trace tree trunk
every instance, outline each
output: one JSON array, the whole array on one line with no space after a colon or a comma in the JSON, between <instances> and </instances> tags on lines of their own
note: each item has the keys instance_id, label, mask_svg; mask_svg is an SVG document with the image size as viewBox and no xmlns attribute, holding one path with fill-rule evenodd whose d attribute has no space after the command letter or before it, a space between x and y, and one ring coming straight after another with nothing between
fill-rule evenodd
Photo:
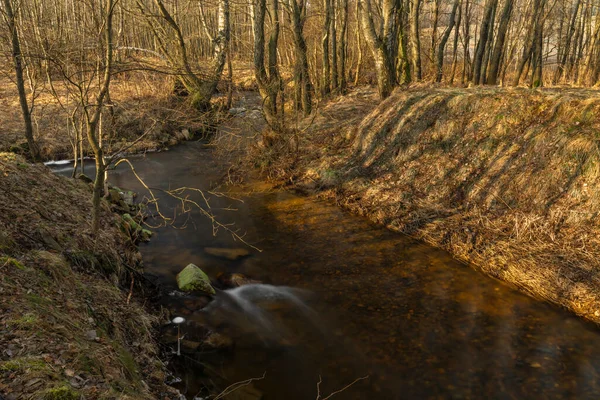
<instances>
[{"instance_id":1,"label":"tree trunk","mask_svg":"<svg viewBox=\"0 0 600 400\"><path fill-rule=\"evenodd\" d=\"M102 82L95 102L93 115L86 108L84 111L87 118L86 129L88 141L94 154L96 167L96 174L94 182L93 197L92 228L94 235L97 235L100 225L100 201L104 191L106 165L104 159L104 155L100 140L98 136L98 125L100 120L105 99L109 89L112 75L113 53L113 48L112 37L113 39L112 25L114 10L114 0L108 0L106 4L104 32L104 44L105 50Z\"/></svg>"},{"instance_id":2,"label":"tree trunk","mask_svg":"<svg viewBox=\"0 0 600 400\"><path fill-rule=\"evenodd\" d=\"M380 98L383 99L389 96L394 88L397 84L395 67L395 54L397 50L396 37L397 39L396 15L398 2L395 0L384 0L383 7L383 30L382 35L378 34L375 27L372 10L371 0L363 0L362 18L365 32L365 36L371 48L374 58L378 81L378 89Z\"/></svg>"},{"instance_id":3,"label":"tree trunk","mask_svg":"<svg viewBox=\"0 0 600 400\"><path fill-rule=\"evenodd\" d=\"M310 77L306 42L304 38L303 31L304 23L305 19L306 5L303 0L289 0L288 5L290 9L295 51L295 75L296 105L303 110L306 116L312 112L312 86Z\"/></svg>"},{"instance_id":4,"label":"tree trunk","mask_svg":"<svg viewBox=\"0 0 600 400\"><path fill-rule=\"evenodd\" d=\"M331 46L331 73L332 73L330 82L332 90L337 90L338 84L338 76L339 72L338 69L338 55L337 36L336 0L330 0L331 10L330 36Z\"/></svg>"},{"instance_id":5,"label":"tree trunk","mask_svg":"<svg viewBox=\"0 0 600 400\"><path fill-rule=\"evenodd\" d=\"M400 8L397 14L398 26L398 59L396 63L396 72L398 83L406 85L411 82L411 68L407 37L407 33L409 24L408 21L410 5L409 4L410 0L400 0Z\"/></svg>"},{"instance_id":6,"label":"tree trunk","mask_svg":"<svg viewBox=\"0 0 600 400\"><path fill-rule=\"evenodd\" d=\"M430 56L431 64L434 64L436 59L437 33L438 26L439 22L439 14L440 0L433 0L432 3L433 12L432 21L432 30L431 35L430 52Z\"/></svg>"},{"instance_id":7,"label":"tree trunk","mask_svg":"<svg viewBox=\"0 0 600 400\"><path fill-rule=\"evenodd\" d=\"M419 20L420 8L422 0L412 0L411 4L410 19L410 24L411 32L410 36L411 50L411 59L413 70L413 75L418 82L422 79L421 60L421 54L419 30Z\"/></svg>"},{"instance_id":8,"label":"tree trunk","mask_svg":"<svg viewBox=\"0 0 600 400\"><path fill-rule=\"evenodd\" d=\"M266 0L256 0L253 10L254 52L254 68L255 76L263 102L263 109L266 121L274 132L280 133L283 129L283 124L278 112L277 100L281 89L281 80L279 74L277 60L277 47L279 36L279 23L278 0L271 0L271 8L270 12L273 19L273 23L272 30L268 45L268 56L267 67L265 67L265 43L264 26L266 11Z\"/></svg>"},{"instance_id":9,"label":"tree trunk","mask_svg":"<svg viewBox=\"0 0 600 400\"><path fill-rule=\"evenodd\" d=\"M514 0L506 0L500 19L497 37L490 63L490 68L487 79L487 84L492 85L496 85L500 69L500 64L502 57L503 50L505 46L506 37L513 7Z\"/></svg>"},{"instance_id":10,"label":"tree trunk","mask_svg":"<svg viewBox=\"0 0 600 400\"><path fill-rule=\"evenodd\" d=\"M441 82L443 75L443 71L444 53L445 47L453 28L455 24L455 19L457 10L461 0L454 0L453 7L451 11L448 24L440 40L440 41L437 53L437 67L436 82Z\"/></svg>"},{"instance_id":11,"label":"tree trunk","mask_svg":"<svg viewBox=\"0 0 600 400\"><path fill-rule=\"evenodd\" d=\"M322 46L322 76L321 93L323 97L330 93L331 88L330 77L331 73L330 68L330 58L329 53L331 29L331 2L335 0L324 0L323 4L324 6L324 13L325 17L323 29Z\"/></svg>"},{"instance_id":12,"label":"tree trunk","mask_svg":"<svg viewBox=\"0 0 600 400\"><path fill-rule=\"evenodd\" d=\"M490 25L493 24L493 16L495 8L497 4L497 0L488 0L484 11L484 15L480 30L480 37L476 47L475 55L473 61L472 82L477 85L483 82L482 74L485 51L489 37L490 29Z\"/></svg>"},{"instance_id":13,"label":"tree trunk","mask_svg":"<svg viewBox=\"0 0 600 400\"><path fill-rule=\"evenodd\" d=\"M362 66L363 57L361 35L362 30L366 27L361 26L360 7L360 0L356 0L356 6L355 10L356 16L356 26L357 24L356 35L357 51L358 53L357 58L357 62L354 80L354 86L358 85L360 77L360 74Z\"/></svg>"},{"instance_id":14,"label":"tree trunk","mask_svg":"<svg viewBox=\"0 0 600 400\"><path fill-rule=\"evenodd\" d=\"M341 7L341 20L342 18L341 26L339 54L340 67L339 86L340 91L343 95L347 89L347 73L346 69L348 53L347 47L348 25L348 17L349 13L348 0L342 0Z\"/></svg>"},{"instance_id":15,"label":"tree trunk","mask_svg":"<svg viewBox=\"0 0 600 400\"><path fill-rule=\"evenodd\" d=\"M575 32L576 24L576 20L579 10L581 0L576 0L567 31L565 36L564 43L561 47L561 52L553 80L554 85L562 78L567 60L569 56L569 53L573 36Z\"/></svg>"},{"instance_id":16,"label":"tree trunk","mask_svg":"<svg viewBox=\"0 0 600 400\"><path fill-rule=\"evenodd\" d=\"M462 0L459 0L458 15L456 23L455 32L453 43L453 57L452 68L449 83L453 84L455 77L456 70L458 62L458 42L461 24L462 16Z\"/></svg>"},{"instance_id":17,"label":"tree trunk","mask_svg":"<svg viewBox=\"0 0 600 400\"><path fill-rule=\"evenodd\" d=\"M6 18L12 46L12 56L16 77L16 85L18 90L19 100L25 127L25 134L28 144L30 157L34 161L40 161L40 150L34 138L31 111L28 103L23 72L23 57L22 55L15 15L12 7L11 0L3 0L5 6Z\"/></svg>"}]
</instances>

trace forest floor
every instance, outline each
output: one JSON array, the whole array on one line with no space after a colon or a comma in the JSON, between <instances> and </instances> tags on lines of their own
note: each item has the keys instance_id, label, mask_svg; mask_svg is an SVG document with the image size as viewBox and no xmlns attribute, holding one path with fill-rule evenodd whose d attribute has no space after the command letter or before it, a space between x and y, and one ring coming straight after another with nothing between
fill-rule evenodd
<instances>
[{"instance_id":1,"label":"forest floor","mask_svg":"<svg viewBox=\"0 0 600 400\"><path fill-rule=\"evenodd\" d=\"M91 231L91 187L83 181L57 176L43 165L27 163L22 157L11 153L0 153L0 397L7 400L22 399L178 399L176 391L165 385L166 368L159 356L159 349L153 333L161 318L148 312L140 303L146 300L139 290L130 290L129 278L136 275L141 257L131 240L120 228L120 216L111 212L108 202L103 201L99 236L95 239Z\"/></svg>"},{"instance_id":2,"label":"forest floor","mask_svg":"<svg viewBox=\"0 0 600 400\"><path fill-rule=\"evenodd\" d=\"M399 89L383 102L377 101L375 90L359 88L342 97L331 100L297 126L299 146L259 147L251 160L274 178L292 187L334 200L337 204L387 227L447 250L457 258L538 298L563 306L581 316L600 323L600 138L600 91L580 89L526 89L417 87L406 90Z\"/></svg>"},{"instance_id":3,"label":"forest floor","mask_svg":"<svg viewBox=\"0 0 600 400\"><path fill-rule=\"evenodd\" d=\"M132 73L127 76L120 76L114 79L111 85L111 100L103 121L103 132L110 132L104 136L105 153L110 155L117 153L138 153L163 149L191 138L201 138L213 131L216 116L212 113L201 113L192 107L186 97L173 97L173 83L171 79L154 77L141 73ZM39 88L39 93L36 97L32 114L35 138L40 148L43 161L73 159L73 144L75 140L75 129L69 121L67 111L62 107L68 104L71 111L77 99L63 87L55 85L60 101L59 103L48 88ZM0 75L0 151L17 153L27 155L27 143L24 136L23 120L15 85L7 77ZM253 88L253 79L246 73L241 73L239 78L234 83L237 88ZM84 148L88 147L84 132ZM216 103L225 101L223 95ZM92 155L87 150L85 155Z\"/></svg>"}]
</instances>

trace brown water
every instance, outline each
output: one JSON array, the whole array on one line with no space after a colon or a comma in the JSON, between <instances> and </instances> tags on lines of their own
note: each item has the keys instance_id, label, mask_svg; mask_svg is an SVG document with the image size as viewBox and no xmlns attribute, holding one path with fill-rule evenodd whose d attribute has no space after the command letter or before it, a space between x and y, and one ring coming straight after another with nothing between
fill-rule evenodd
<instances>
[{"instance_id":1,"label":"brown water","mask_svg":"<svg viewBox=\"0 0 600 400\"><path fill-rule=\"evenodd\" d=\"M369 376L333 398L348 399L496 398L500 399L599 398L600 338L599 329L549 305L530 299L452 259L447 253L386 230L322 202L281 191L270 192L258 183L232 189L242 201L211 197L212 208L222 222L235 222L247 241L263 250L238 261L223 260L204 253L204 247L238 247L242 246L222 230L214 237L212 225L194 211L185 228L162 227L152 241L141 248L147 271L170 289L176 289L175 276L190 261L200 266L213 278L220 272L241 272L267 283L305 289L313 295L300 295L317 316L306 315L290 305L270 305L267 311L276 328L266 333L252 317L218 306L226 294L218 293L216 306L208 312L198 310L205 298L166 296L163 302L176 315L183 315L190 321L182 327L188 338L197 338L193 321L210 322L215 329L235 339L234 351L224 354L208 351L200 357L205 367L190 361L179 386L191 397L207 382L207 369L231 382L266 375L253 385L268 399L308 400L317 397L317 382L322 378L321 393L326 394L343 387L358 377ZM134 161L138 173L153 187L170 188L185 186L209 189L223 174L211 151L196 143L189 143L162 153L150 154ZM112 183L135 190L142 188L124 167L111 174ZM161 203L167 215L177 205L162 196ZM233 207L236 211L218 209Z\"/></svg>"}]
</instances>

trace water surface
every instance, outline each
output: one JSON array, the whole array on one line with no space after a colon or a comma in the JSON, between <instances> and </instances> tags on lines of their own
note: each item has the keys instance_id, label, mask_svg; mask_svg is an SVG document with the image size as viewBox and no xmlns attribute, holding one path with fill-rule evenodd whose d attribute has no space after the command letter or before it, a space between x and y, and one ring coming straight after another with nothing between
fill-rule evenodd
<instances>
[{"instance_id":1,"label":"water surface","mask_svg":"<svg viewBox=\"0 0 600 400\"><path fill-rule=\"evenodd\" d=\"M202 348L205 366L185 372L181 386L193 397L205 382L205 370L211 370L231 383L265 374L265 378L253 384L268 399L304 400L317 398L317 382L321 379L320 392L326 395L361 377L369 376L334 398L353 399L494 398L498 399L599 398L600 336L597 328L552 306L527 297L451 258L448 254L345 213L330 204L282 191L270 191L257 182L234 188L219 187L224 173L212 152L200 143L189 143L162 153L155 153L133 159L137 172L150 187L166 189L185 187L233 191L233 198L209 196L212 209L222 223L234 223L246 241L262 251L251 250L251 255L231 262L205 253L205 247L239 248L244 246L221 229L215 236L212 224L195 211L177 219L175 226L160 227L152 241L141 248L147 272L157 277L167 288L176 289L175 275L190 262L202 267L214 279L223 272L240 272L268 284L303 289L297 296L315 313L305 313L289 302L260 305L273 325L269 328L227 304L226 293L219 293L212 309L202 311L206 298L169 296L162 302L176 314L185 316L190 323L182 328L194 339L194 322L206 323L235 340L234 350L224 355ZM143 192L140 184L124 166L111 173L112 183ZM172 216L181 204L157 191L164 215ZM189 193L195 200L202 200L198 193Z\"/></svg>"}]
</instances>

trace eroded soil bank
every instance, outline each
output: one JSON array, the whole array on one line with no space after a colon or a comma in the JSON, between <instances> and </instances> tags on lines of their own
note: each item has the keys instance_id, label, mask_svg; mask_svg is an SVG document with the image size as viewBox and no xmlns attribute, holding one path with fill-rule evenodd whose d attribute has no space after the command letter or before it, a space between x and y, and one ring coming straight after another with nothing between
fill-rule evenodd
<instances>
[{"instance_id":1,"label":"eroded soil bank","mask_svg":"<svg viewBox=\"0 0 600 400\"><path fill-rule=\"evenodd\" d=\"M363 89L325 105L316 118L304 121L299 155L287 153L281 158L263 154L260 165L299 187L336 200L339 204L394 230L403 232L449 251L456 257L534 296L563 306L583 317L600 323L600 234L598 220L600 185L599 119L600 93L589 90L464 89L428 89L398 91L378 106L373 93Z\"/></svg>"}]
</instances>

